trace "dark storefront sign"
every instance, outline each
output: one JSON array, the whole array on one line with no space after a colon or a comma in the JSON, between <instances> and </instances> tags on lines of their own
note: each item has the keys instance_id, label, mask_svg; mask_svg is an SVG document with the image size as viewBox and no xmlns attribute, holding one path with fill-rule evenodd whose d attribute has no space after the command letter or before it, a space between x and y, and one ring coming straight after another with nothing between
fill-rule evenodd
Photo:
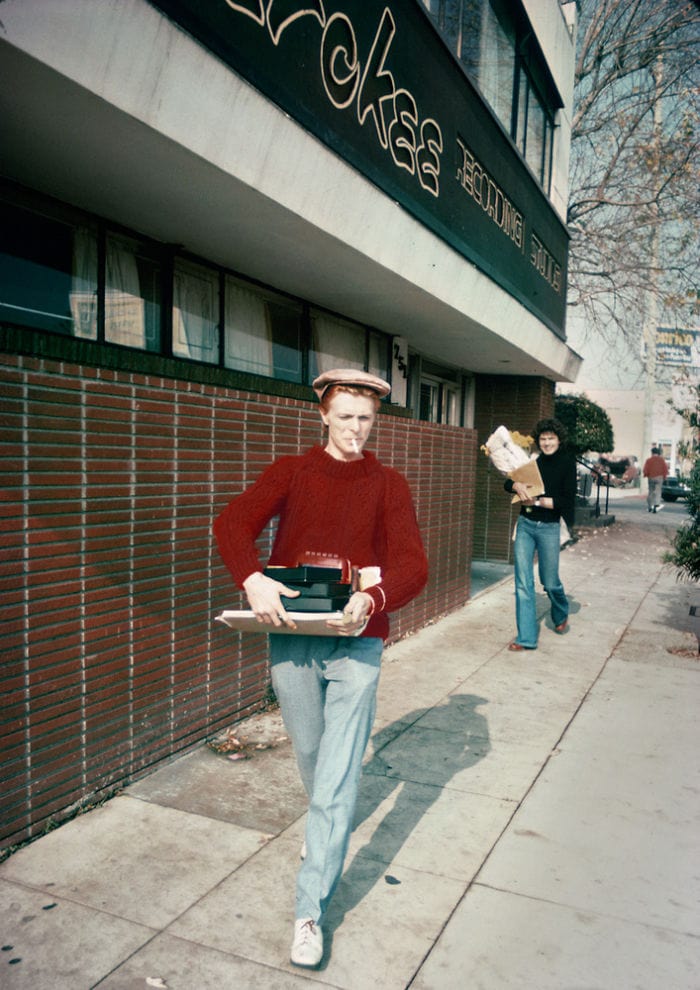
<instances>
[{"instance_id":1,"label":"dark storefront sign","mask_svg":"<svg viewBox=\"0 0 700 990\"><path fill-rule=\"evenodd\" d=\"M568 236L558 216L513 147L434 30L418 0L394 0L384 3L344 0L152 0L158 6L267 96L524 304L557 333L563 337Z\"/></svg>"}]
</instances>

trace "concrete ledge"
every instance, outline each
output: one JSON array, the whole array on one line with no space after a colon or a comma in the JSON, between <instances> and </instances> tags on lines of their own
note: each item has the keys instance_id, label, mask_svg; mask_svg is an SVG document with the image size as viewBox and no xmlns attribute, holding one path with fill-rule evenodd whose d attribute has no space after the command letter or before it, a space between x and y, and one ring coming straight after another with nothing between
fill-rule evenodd
<instances>
[{"instance_id":1,"label":"concrete ledge","mask_svg":"<svg viewBox=\"0 0 700 990\"><path fill-rule=\"evenodd\" d=\"M575 526L587 526L602 527L612 525L615 521L615 515L608 513L601 513L597 517L595 514L595 509L590 507L576 507L575 514Z\"/></svg>"}]
</instances>

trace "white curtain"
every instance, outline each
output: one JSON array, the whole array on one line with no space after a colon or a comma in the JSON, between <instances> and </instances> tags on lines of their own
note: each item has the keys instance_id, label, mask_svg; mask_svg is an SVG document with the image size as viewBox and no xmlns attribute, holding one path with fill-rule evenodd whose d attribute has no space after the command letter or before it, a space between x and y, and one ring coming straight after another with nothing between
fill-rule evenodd
<instances>
[{"instance_id":1,"label":"white curtain","mask_svg":"<svg viewBox=\"0 0 700 990\"><path fill-rule=\"evenodd\" d=\"M364 328L315 311L312 315L312 341L317 374L339 367L365 369L365 332Z\"/></svg>"},{"instance_id":2,"label":"white curtain","mask_svg":"<svg viewBox=\"0 0 700 990\"><path fill-rule=\"evenodd\" d=\"M485 0L482 10L478 80L480 90L488 101L506 129L510 131L510 121L513 91L514 53L513 46L500 24L489 2Z\"/></svg>"},{"instance_id":3,"label":"white curtain","mask_svg":"<svg viewBox=\"0 0 700 990\"><path fill-rule=\"evenodd\" d=\"M95 232L86 227L75 227L73 236L72 281L70 295L70 306L73 325L73 336L96 340L97 334L97 241Z\"/></svg>"},{"instance_id":4,"label":"white curtain","mask_svg":"<svg viewBox=\"0 0 700 990\"><path fill-rule=\"evenodd\" d=\"M264 297L260 294L243 287L227 277L225 296L225 308L226 366L271 377L274 371L272 330Z\"/></svg>"},{"instance_id":5,"label":"white curtain","mask_svg":"<svg viewBox=\"0 0 700 990\"><path fill-rule=\"evenodd\" d=\"M141 295L140 281L135 253L130 243L125 240L110 237L107 244L106 263L105 307L105 339L110 342L143 349L146 347L145 317L144 300Z\"/></svg>"},{"instance_id":6,"label":"white curtain","mask_svg":"<svg viewBox=\"0 0 700 990\"><path fill-rule=\"evenodd\" d=\"M174 272L173 299L173 354L211 363L217 363L218 359L218 278L216 273L198 266L178 261Z\"/></svg>"},{"instance_id":7,"label":"white curtain","mask_svg":"<svg viewBox=\"0 0 700 990\"><path fill-rule=\"evenodd\" d=\"M380 337L375 333L370 332L369 345L368 365L367 370L371 373L383 378L387 378L388 374L387 369L387 357L386 338Z\"/></svg>"},{"instance_id":8,"label":"white curtain","mask_svg":"<svg viewBox=\"0 0 700 990\"><path fill-rule=\"evenodd\" d=\"M526 150L526 160L539 180L542 176L543 151L545 136L545 118L543 109L531 87L529 93L528 122Z\"/></svg>"}]
</instances>

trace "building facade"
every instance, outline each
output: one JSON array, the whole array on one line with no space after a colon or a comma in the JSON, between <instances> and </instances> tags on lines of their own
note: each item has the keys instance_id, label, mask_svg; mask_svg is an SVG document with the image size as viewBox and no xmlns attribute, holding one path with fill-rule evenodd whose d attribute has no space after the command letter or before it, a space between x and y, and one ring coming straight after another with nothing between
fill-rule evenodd
<instances>
[{"instance_id":1,"label":"building facade","mask_svg":"<svg viewBox=\"0 0 700 990\"><path fill-rule=\"evenodd\" d=\"M0 404L4 469L2 595L4 689L1 818L3 844L17 843L262 705L268 682L266 640L213 625L216 611L242 603L211 545L211 523L222 507L276 456L300 451L323 438L310 382L319 372L342 365L376 372L393 383L373 437L379 458L405 472L414 493L432 571L426 592L392 619L392 637L403 636L468 601L472 558L508 558L512 508L478 448L499 422L526 431L553 406L554 383L575 381L580 360L565 341L567 173L574 61L575 5L548 0L390 0L372 5L360 0L211 0L26 0L2 6L0 46Z\"/></svg>"}]
</instances>

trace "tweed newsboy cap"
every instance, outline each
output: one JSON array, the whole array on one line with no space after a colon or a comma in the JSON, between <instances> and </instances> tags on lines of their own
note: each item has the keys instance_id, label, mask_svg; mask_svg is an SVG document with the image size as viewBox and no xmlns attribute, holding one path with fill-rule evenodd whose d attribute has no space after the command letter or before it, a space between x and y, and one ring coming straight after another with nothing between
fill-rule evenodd
<instances>
[{"instance_id":1,"label":"tweed newsboy cap","mask_svg":"<svg viewBox=\"0 0 700 990\"><path fill-rule=\"evenodd\" d=\"M332 369L322 374L315 379L312 386L320 400L328 387L337 384L345 384L356 385L372 389L381 397L388 395L391 389L389 383L375 375L355 369Z\"/></svg>"}]
</instances>

